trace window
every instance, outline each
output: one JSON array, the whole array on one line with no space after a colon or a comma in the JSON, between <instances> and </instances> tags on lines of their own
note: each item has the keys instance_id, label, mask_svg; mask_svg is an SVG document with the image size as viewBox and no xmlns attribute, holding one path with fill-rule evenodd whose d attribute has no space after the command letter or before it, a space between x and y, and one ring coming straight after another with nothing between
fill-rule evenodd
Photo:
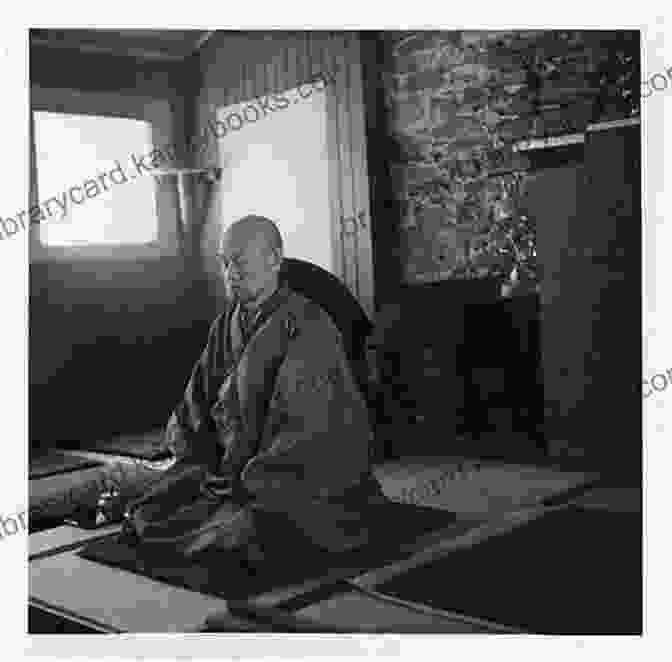
<instances>
[{"instance_id":1,"label":"window","mask_svg":"<svg viewBox=\"0 0 672 662\"><path fill-rule=\"evenodd\" d=\"M30 226L30 261L92 259L119 260L174 256L179 254L178 198L176 183L172 177L155 178L148 172L155 167L171 167L168 162L154 163L149 156L155 148L167 153L170 145L173 159L177 159L171 106L169 100L126 93L88 91L31 86L31 164L30 209L42 209L39 223L33 221Z\"/></svg>"},{"instance_id":2,"label":"window","mask_svg":"<svg viewBox=\"0 0 672 662\"><path fill-rule=\"evenodd\" d=\"M38 199L49 216L41 228L40 241L49 246L65 246L149 244L158 240L158 225L154 177L149 176L138 177L128 168L132 155L143 156L152 151L151 125L147 121L125 118L45 112L36 112L34 117ZM58 198L47 205L47 200Z\"/></svg>"},{"instance_id":3,"label":"window","mask_svg":"<svg viewBox=\"0 0 672 662\"><path fill-rule=\"evenodd\" d=\"M265 215L277 222L283 235L285 252L289 256L306 259L330 271L334 270L331 212L329 188L330 168L327 143L327 95L323 89L312 89L307 97L305 87L287 90L273 98L277 110L268 114L255 110L255 101L222 107L217 110L217 120L230 130L217 141L221 162L230 166L224 169L220 186L221 195L226 201L221 213L222 226L227 227L236 219L250 213ZM239 118L256 118L244 123Z\"/></svg>"}]
</instances>

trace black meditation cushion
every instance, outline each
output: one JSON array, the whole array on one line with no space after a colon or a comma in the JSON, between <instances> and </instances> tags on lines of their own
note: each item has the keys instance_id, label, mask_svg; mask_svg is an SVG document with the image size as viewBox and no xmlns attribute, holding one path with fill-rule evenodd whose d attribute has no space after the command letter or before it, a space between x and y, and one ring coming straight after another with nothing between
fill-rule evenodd
<instances>
[{"instance_id":1,"label":"black meditation cushion","mask_svg":"<svg viewBox=\"0 0 672 662\"><path fill-rule=\"evenodd\" d=\"M363 381L366 375L365 360L366 339L372 333L373 325L355 297L341 280L321 267L301 259L293 258L284 258L280 276L281 282L294 291L313 301L325 310L341 333L346 354L352 365L353 371L361 386L365 388Z\"/></svg>"}]
</instances>

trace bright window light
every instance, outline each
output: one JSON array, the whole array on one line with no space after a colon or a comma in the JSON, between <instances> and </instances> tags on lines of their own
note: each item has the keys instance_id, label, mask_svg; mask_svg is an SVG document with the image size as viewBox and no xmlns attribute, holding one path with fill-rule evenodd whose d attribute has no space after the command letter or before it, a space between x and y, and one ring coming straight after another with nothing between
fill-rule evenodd
<instances>
[{"instance_id":1,"label":"bright window light","mask_svg":"<svg viewBox=\"0 0 672 662\"><path fill-rule=\"evenodd\" d=\"M132 155L139 157L150 153L153 147L150 122L134 119L48 112L34 112L38 197L43 209L50 198L55 198L66 204L64 213L61 205L54 201L49 204L50 216L40 224L40 241L48 246L127 245L150 244L158 241L158 224L154 177L137 177L137 169L130 167Z\"/></svg>"},{"instance_id":2,"label":"bright window light","mask_svg":"<svg viewBox=\"0 0 672 662\"><path fill-rule=\"evenodd\" d=\"M286 99L289 103L259 120L245 123L239 130L230 131L217 141L221 162L229 166L224 169L220 186L221 196L227 201L222 210L222 227L227 227L235 220L247 214L266 215L277 222L283 235L285 252L289 256L308 260L333 272L331 209L329 201L329 171L326 92L322 89L312 89L310 95L302 96L300 88L294 88L277 95L276 99ZM234 116L247 117L250 113L251 102L219 108L217 112L218 119L226 126L237 126ZM259 195L259 182L264 182L265 195Z\"/></svg>"}]
</instances>

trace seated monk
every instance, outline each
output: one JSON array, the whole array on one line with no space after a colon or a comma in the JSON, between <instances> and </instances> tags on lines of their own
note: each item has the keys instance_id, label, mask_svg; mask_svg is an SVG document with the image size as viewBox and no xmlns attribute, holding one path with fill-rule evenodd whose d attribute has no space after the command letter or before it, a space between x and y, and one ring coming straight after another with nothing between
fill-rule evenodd
<instances>
[{"instance_id":1,"label":"seated monk","mask_svg":"<svg viewBox=\"0 0 672 662\"><path fill-rule=\"evenodd\" d=\"M292 534L323 550L344 551L360 547L370 541L365 507L386 500L370 469L371 430L367 408L351 372L338 329L321 307L278 283L283 256L282 238L274 222L262 217L247 216L231 225L223 235L218 255L230 305L213 323L206 346L191 375L184 397L173 413L167 427L167 441L177 459L175 465L126 511L125 536L140 546L168 548L186 556L208 549L236 550L256 559L277 542L292 547Z\"/></svg>"}]
</instances>

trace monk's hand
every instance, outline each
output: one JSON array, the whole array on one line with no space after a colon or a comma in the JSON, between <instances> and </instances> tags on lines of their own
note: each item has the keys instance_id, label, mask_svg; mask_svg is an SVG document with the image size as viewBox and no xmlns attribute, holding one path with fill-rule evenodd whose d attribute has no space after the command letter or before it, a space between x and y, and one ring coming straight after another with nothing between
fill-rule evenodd
<instances>
[{"instance_id":1,"label":"monk's hand","mask_svg":"<svg viewBox=\"0 0 672 662\"><path fill-rule=\"evenodd\" d=\"M226 511L231 506L226 506L224 510L224 517L216 512L203 527L196 537L184 550L184 555L190 557L210 547L223 550L238 550L244 548L253 539L255 532L252 513L246 508L242 508L232 513Z\"/></svg>"}]
</instances>

